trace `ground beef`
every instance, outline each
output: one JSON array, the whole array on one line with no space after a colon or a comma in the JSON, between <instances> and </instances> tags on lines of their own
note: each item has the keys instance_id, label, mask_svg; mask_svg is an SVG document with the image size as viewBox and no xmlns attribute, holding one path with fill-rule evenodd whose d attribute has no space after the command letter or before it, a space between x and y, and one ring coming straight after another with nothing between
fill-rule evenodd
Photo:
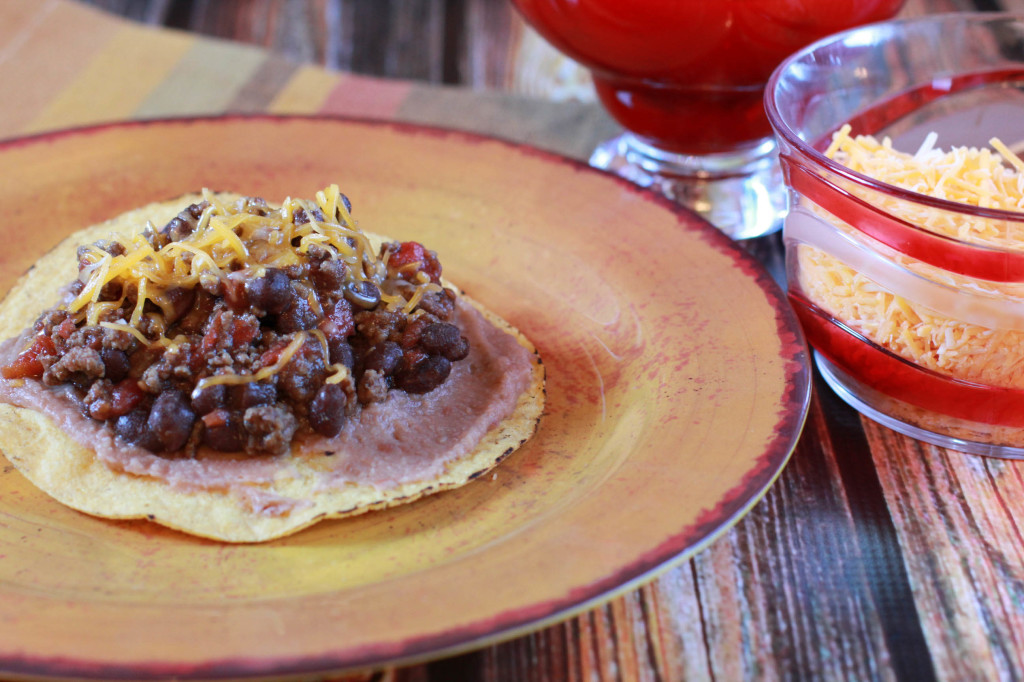
<instances>
[{"instance_id":1,"label":"ground beef","mask_svg":"<svg viewBox=\"0 0 1024 682\"><path fill-rule=\"evenodd\" d=\"M119 256L126 252L124 245L119 242L110 240L100 240L90 245L86 245L80 246L77 250L77 254L80 271L92 263L92 254L96 248L113 256Z\"/></svg>"},{"instance_id":2,"label":"ground beef","mask_svg":"<svg viewBox=\"0 0 1024 682\"><path fill-rule=\"evenodd\" d=\"M54 329L64 321L69 318L69 314L66 309L54 308L46 311L38 318L34 325L34 331L43 333L48 336L52 336Z\"/></svg>"},{"instance_id":3,"label":"ground beef","mask_svg":"<svg viewBox=\"0 0 1024 682\"><path fill-rule=\"evenodd\" d=\"M100 379L93 383L83 400L87 412L93 419L106 420L116 416L114 402L113 383L107 379Z\"/></svg>"},{"instance_id":4,"label":"ground beef","mask_svg":"<svg viewBox=\"0 0 1024 682\"><path fill-rule=\"evenodd\" d=\"M77 329L64 338L59 333L53 336L57 350L61 351L68 350L78 347L87 347L98 351L113 349L124 351L131 351L137 346L137 342L133 336L126 332L99 326L87 326Z\"/></svg>"},{"instance_id":5,"label":"ground beef","mask_svg":"<svg viewBox=\"0 0 1024 682\"><path fill-rule=\"evenodd\" d=\"M170 376L171 370L167 365L160 363L154 363L145 370L139 381L140 386L147 392L153 394L157 394L162 391Z\"/></svg>"},{"instance_id":6,"label":"ground beef","mask_svg":"<svg viewBox=\"0 0 1024 682\"><path fill-rule=\"evenodd\" d=\"M439 292L431 292L424 295L421 300L419 306L421 309L433 315L438 319L446 321L451 320L454 314L456 297L455 293L447 288Z\"/></svg>"},{"instance_id":7,"label":"ground beef","mask_svg":"<svg viewBox=\"0 0 1024 682\"><path fill-rule=\"evenodd\" d=\"M293 436L299 425L292 413L286 407L279 405L251 407L245 411L243 423L248 436L247 451L279 454L287 451L289 447Z\"/></svg>"},{"instance_id":8,"label":"ground beef","mask_svg":"<svg viewBox=\"0 0 1024 682\"><path fill-rule=\"evenodd\" d=\"M171 241L179 241L183 239L193 232L197 225L203 211L209 205L205 202L190 205L169 222L159 231L161 246Z\"/></svg>"},{"instance_id":9,"label":"ground beef","mask_svg":"<svg viewBox=\"0 0 1024 682\"><path fill-rule=\"evenodd\" d=\"M53 386L67 382L75 374L81 375L81 378L94 379L102 377L105 372L105 367L99 351L87 346L77 346L69 349L44 371L42 378L44 385Z\"/></svg>"},{"instance_id":10,"label":"ground beef","mask_svg":"<svg viewBox=\"0 0 1024 682\"><path fill-rule=\"evenodd\" d=\"M399 330L404 323L406 318L402 313L380 309L356 313L354 317L356 330L368 348L388 340L394 334Z\"/></svg>"},{"instance_id":11,"label":"ground beef","mask_svg":"<svg viewBox=\"0 0 1024 682\"><path fill-rule=\"evenodd\" d=\"M380 372L372 369L363 372L357 385L357 395L360 402L366 404L377 402L381 402L386 398L389 388L388 377Z\"/></svg>"}]
</instances>

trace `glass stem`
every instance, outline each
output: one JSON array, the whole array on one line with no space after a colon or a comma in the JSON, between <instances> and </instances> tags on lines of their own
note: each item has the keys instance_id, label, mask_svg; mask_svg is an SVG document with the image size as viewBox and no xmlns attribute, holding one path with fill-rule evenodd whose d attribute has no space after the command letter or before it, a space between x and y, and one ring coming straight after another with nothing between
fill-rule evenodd
<instances>
[{"instance_id":1,"label":"glass stem","mask_svg":"<svg viewBox=\"0 0 1024 682\"><path fill-rule=\"evenodd\" d=\"M598 146L590 158L592 166L613 172L641 186L649 188L695 211L733 239L744 239L766 235L780 229L787 207L787 194L784 188L775 138L766 138L757 144L742 151L709 155L687 155L659 150L627 132Z\"/></svg>"}]
</instances>

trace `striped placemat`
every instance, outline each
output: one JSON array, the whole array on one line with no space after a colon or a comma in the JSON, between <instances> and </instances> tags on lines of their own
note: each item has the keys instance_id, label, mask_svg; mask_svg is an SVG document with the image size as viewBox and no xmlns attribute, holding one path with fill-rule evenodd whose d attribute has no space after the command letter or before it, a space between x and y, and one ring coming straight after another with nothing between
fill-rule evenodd
<instances>
[{"instance_id":1,"label":"striped placemat","mask_svg":"<svg viewBox=\"0 0 1024 682\"><path fill-rule=\"evenodd\" d=\"M597 105L578 102L552 102L537 98L364 77L296 63L252 46L137 24L69 0L3 0L0 4L0 92L6 93L0 108L0 139L114 120L240 113L309 114L380 118L458 128L524 142L570 156L585 157L596 142L615 133L617 128Z\"/></svg>"}]
</instances>

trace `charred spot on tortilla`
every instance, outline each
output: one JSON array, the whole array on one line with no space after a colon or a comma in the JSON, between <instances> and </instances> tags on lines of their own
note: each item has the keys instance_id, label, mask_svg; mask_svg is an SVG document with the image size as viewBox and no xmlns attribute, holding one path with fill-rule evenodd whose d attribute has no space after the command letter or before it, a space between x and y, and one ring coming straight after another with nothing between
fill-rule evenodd
<instances>
[{"instance_id":1,"label":"charred spot on tortilla","mask_svg":"<svg viewBox=\"0 0 1024 682\"><path fill-rule=\"evenodd\" d=\"M145 206L71 236L32 267L0 305L0 396L0 445L10 461L37 486L63 503L90 514L114 518L146 518L200 536L235 542L261 541L291 533L321 519L355 515L460 486L496 465L534 433L544 407L544 369L534 346L517 330L444 280L437 254L416 242L393 242L358 228L350 201L333 185L309 200L288 198L276 208L259 198L209 192Z\"/></svg>"}]
</instances>

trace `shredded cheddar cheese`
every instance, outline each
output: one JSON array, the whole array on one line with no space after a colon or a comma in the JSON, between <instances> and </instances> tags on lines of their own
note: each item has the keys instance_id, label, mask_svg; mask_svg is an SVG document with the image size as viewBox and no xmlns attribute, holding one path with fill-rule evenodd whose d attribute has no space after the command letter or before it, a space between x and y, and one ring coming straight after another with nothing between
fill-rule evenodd
<instances>
[{"instance_id":1,"label":"shredded cheddar cheese","mask_svg":"<svg viewBox=\"0 0 1024 682\"><path fill-rule=\"evenodd\" d=\"M948 152L934 147L937 135L930 133L915 154L894 150L890 138L878 140L870 136L850 136L850 126L846 125L835 134L826 154L854 171L889 184L921 194L973 206L1011 211L1024 211L1024 162L1001 141L994 137L989 143L995 151L970 147L953 147ZM881 204L890 213L928 230L970 242L1024 251L1024 227L1017 222L981 218L872 195L870 200Z\"/></svg>"},{"instance_id":2,"label":"shredded cheddar cheese","mask_svg":"<svg viewBox=\"0 0 1024 682\"><path fill-rule=\"evenodd\" d=\"M834 317L878 344L923 367L965 380L996 386L1024 388L1024 319L1013 319L1013 311L1005 311L1005 324L982 325L963 319L975 313L976 305L964 304L965 296L983 295L997 302L1024 306L1024 284L990 282L952 273L892 250L860 234L855 239L870 243L872 249L910 274L901 281L909 284L890 290L871 277L882 278L869 258L855 267L829 251L807 242L797 248L798 286L807 298ZM974 206L1024 212L1024 163L1001 140L991 140L992 150L960 147L945 151L935 147L936 135L930 134L914 154L894 150L890 140L863 136L851 137L848 125L835 135L825 154L866 176L919 193ZM871 195L863 197L894 215L939 234L1006 249L1024 249L1024 221L994 220ZM847 234L856 235L854 229L816 206L814 212ZM933 305L923 305L925 289Z\"/></svg>"},{"instance_id":3,"label":"shredded cheddar cheese","mask_svg":"<svg viewBox=\"0 0 1024 682\"><path fill-rule=\"evenodd\" d=\"M83 322L129 333L145 346L174 350L178 342L163 336L168 325L163 321L173 315L177 291L201 286L213 291L263 276L268 268L282 268L297 264L315 248L344 263L345 283L355 285L368 281L377 286L388 309L412 314L425 293L442 289L427 277L408 282L388 278L388 251L379 257L367 236L355 225L336 184L317 193L314 201L287 198L279 209L250 205L245 197L231 203L204 189L202 211L191 230L176 240L169 234L158 235L151 224L145 232L116 240L119 247L88 246L79 252L81 291L65 306L77 323ZM299 333L274 364L247 375L219 374L201 379L195 390L222 383L242 383L262 380L282 369L308 339L307 333ZM348 376L343 366L331 366L328 381L335 384ZM301 290L316 315L324 313L314 292ZM328 343L321 332L312 331L325 358L329 357ZM306 222L294 223L300 211L305 214ZM130 314L124 305L127 299L133 301ZM149 302L160 312L145 310Z\"/></svg>"}]
</instances>

